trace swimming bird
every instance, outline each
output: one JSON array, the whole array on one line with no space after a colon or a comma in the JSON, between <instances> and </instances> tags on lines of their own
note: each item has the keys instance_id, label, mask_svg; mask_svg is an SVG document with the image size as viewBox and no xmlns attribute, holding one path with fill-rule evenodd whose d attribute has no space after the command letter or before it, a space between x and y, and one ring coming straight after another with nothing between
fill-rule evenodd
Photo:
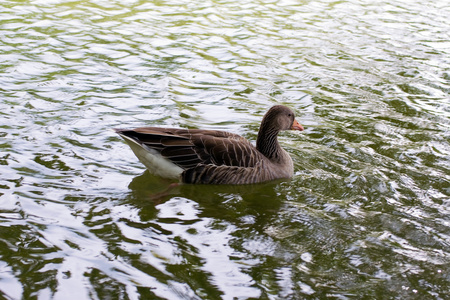
<instances>
[{"instance_id":1,"label":"swimming bird","mask_svg":"<svg viewBox=\"0 0 450 300\"><path fill-rule=\"evenodd\" d=\"M250 184L285 178L293 177L294 168L292 158L280 145L277 138L280 131L287 130L304 130L295 118L294 112L288 107L281 105L275 105L269 109L262 119L257 138L256 147L242 136L224 131L195 129L164 128L156 127L144 127L133 129L114 129L128 144L139 159L152 174L168 178L180 178L182 183L207 184Z\"/></svg>"}]
</instances>

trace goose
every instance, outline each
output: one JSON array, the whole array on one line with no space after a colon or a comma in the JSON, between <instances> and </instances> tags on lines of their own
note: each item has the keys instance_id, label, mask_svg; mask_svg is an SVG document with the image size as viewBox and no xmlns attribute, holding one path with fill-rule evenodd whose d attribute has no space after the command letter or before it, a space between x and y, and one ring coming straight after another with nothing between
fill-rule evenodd
<instances>
[{"instance_id":1,"label":"goose","mask_svg":"<svg viewBox=\"0 0 450 300\"><path fill-rule=\"evenodd\" d=\"M128 144L134 153L152 174L168 178L178 178L182 183L199 184L250 184L293 177L294 169L292 158L280 145L277 138L280 131L287 130L296 130L303 131L304 129L295 118L294 112L288 107L281 105L275 105L269 109L262 119L255 146L242 136L228 132L213 130L148 127L130 129L114 129Z\"/></svg>"}]
</instances>

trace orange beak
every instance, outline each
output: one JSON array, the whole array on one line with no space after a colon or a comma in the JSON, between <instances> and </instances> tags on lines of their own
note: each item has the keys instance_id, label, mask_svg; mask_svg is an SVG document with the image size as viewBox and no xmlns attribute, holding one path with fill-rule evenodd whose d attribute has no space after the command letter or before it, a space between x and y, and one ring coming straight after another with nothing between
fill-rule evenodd
<instances>
[{"instance_id":1,"label":"orange beak","mask_svg":"<svg viewBox=\"0 0 450 300\"><path fill-rule=\"evenodd\" d=\"M295 119L291 127L291 130L296 130L303 131L304 129L302 125L296 120Z\"/></svg>"}]
</instances>

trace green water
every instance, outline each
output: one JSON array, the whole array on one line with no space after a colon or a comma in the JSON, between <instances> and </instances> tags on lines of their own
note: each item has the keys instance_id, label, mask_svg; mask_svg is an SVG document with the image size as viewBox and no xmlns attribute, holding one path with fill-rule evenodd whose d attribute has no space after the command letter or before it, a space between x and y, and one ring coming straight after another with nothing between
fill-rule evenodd
<instances>
[{"instance_id":1,"label":"green water","mask_svg":"<svg viewBox=\"0 0 450 300\"><path fill-rule=\"evenodd\" d=\"M0 299L431 299L448 299L450 291L450 8L447 1L296 1L292 0L270 1L180 1L32 0L0 2ZM109 129L119 127L157 126L220 129L238 133L254 141L262 115L272 105L281 103L293 108L306 131L283 133L279 140L295 161L294 179L251 186L181 186L159 196L171 182L148 175L125 143Z\"/></svg>"}]
</instances>

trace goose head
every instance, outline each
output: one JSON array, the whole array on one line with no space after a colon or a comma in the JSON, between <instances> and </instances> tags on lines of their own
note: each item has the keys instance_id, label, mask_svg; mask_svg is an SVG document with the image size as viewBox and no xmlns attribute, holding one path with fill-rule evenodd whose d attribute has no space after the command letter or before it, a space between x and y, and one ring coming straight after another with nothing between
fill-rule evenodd
<instances>
[{"instance_id":1,"label":"goose head","mask_svg":"<svg viewBox=\"0 0 450 300\"><path fill-rule=\"evenodd\" d=\"M277 137L279 132L285 130L297 130L301 131L305 129L296 121L294 112L288 107L281 105L276 105L269 109L267 113L264 116L259 131L256 144L256 148L265 156L270 159L277 160L281 157L292 162L288 154L282 149L278 143Z\"/></svg>"},{"instance_id":2,"label":"goose head","mask_svg":"<svg viewBox=\"0 0 450 300\"><path fill-rule=\"evenodd\" d=\"M295 113L289 108L285 106L281 105L276 105L269 109L269 110L264 116L261 125L260 131L262 130L268 132L274 132L278 133L279 131L288 130L296 130L303 131L304 129L295 118Z\"/></svg>"}]
</instances>

